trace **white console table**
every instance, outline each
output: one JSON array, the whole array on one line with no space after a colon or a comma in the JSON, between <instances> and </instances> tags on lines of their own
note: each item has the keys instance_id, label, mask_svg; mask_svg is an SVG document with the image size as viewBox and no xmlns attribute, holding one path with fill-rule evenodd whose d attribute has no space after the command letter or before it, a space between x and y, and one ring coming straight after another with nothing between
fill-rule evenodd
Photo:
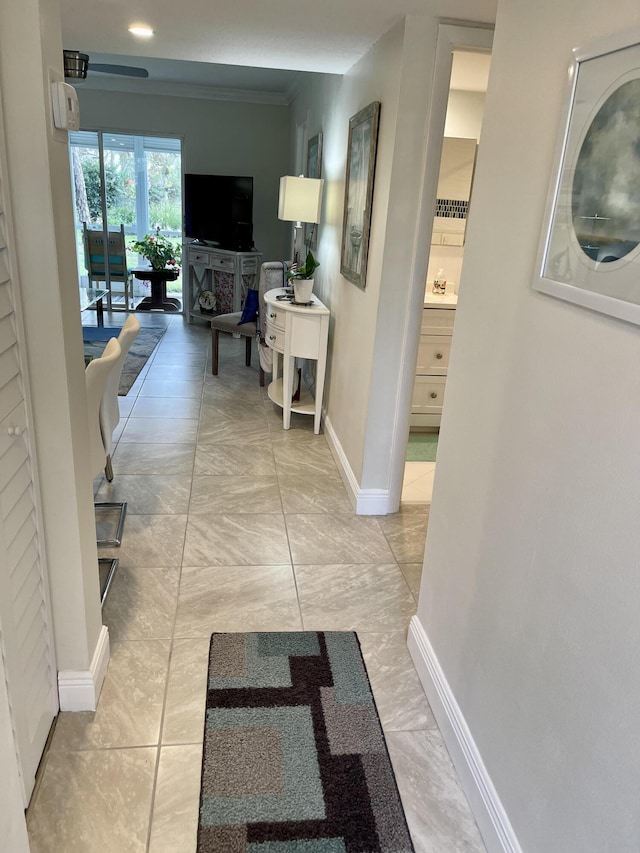
<instances>
[{"instance_id":1,"label":"white console table","mask_svg":"<svg viewBox=\"0 0 640 853\"><path fill-rule=\"evenodd\" d=\"M209 289L216 297L216 313L228 313L240 311L247 287L255 282L257 287L257 278L262 260L262 254L257 252L238 252L214 248L199 244L185 243L183 247L183 260L185 271L183 279L184 285L183 304L188 323L192 323L194 317L210 320L213 314L201 310L199 302L200 293Z\"/></svg>"},{"instance_id":2,"label":"white console table","mask_svg":"<svg viewBox=\"0 0 640 853\"><path fill-rule=\"evenodd\" d=\"M266 320L265 340L273 351L273 378L268 388L269 398L283 409L283 429L289 429L291 412L314 415L314 433L319 434L326 362L329 320L330 312L314 295L310 306L299 306L277 298L285 293L285 288L277 288L265 292ZM301 388L300 400L292 403L292 389L295 357L317 360L315 398L305 389ZM283 376L279 377L279 355L283 356Z\"/></svg>"}]
</instances>

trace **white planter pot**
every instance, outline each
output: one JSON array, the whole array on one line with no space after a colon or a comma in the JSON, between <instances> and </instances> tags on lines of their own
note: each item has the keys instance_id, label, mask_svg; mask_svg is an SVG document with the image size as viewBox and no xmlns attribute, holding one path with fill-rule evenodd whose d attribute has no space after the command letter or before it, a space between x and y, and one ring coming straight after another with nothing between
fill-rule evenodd
<instances>
[{"instance_id":1,"label":"white planter pot","mask_svg":"<svg viewBox=\"0 0 640 853\"><path fill-rule=\"evenodd\" d=\"M295 302L305 304L310 303L313 289L314 279L293 279L294 297Z\"/></svg>"}]
</instances>

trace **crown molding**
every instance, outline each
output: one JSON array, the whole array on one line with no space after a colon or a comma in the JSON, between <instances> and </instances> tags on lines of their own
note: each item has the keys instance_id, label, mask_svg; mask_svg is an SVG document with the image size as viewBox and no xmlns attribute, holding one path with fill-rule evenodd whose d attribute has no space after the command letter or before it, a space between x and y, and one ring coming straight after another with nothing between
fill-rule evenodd
<instances>
[{"instance_id":1,"label":"crown molding","mask_svg":"<svg viewBox=\"0 0 640 853\"><path fill-rule=\"evenodd\" d=\"M93 75L80 82L76 81L72 84L85 91L103 91L207 100L229 101L286 106L291 102L290 90L286 92L270 92L264 91L167 82L144 80L135 78L115 77Z\"/></svg>"}]
</instances>

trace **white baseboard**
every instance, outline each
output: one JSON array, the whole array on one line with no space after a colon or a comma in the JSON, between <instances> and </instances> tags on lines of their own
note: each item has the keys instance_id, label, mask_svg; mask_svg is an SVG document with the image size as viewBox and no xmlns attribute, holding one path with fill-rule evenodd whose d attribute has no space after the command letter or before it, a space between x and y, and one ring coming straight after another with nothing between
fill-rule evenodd
<instances>
[{"instance_id":1,"label":"white baseboard","mask_svg":"<svg viewBox=\"0 0 640 853\"><path fill-rule=\"evenodd\" d=\"M384 515L397 511L391 508L390 494L389 490L373 489L362 489L359 484L329 418L325 416L324 421L325 434L331 450L341 473L344 482L357 515Z\"/></svg>"},{"instance_id":2,"label":"white baseboard","mask_svg":"<svg viewBox=\"0 0 640 853\"><path fill-rule=\"evenodd\" d=\"M58 672L58 684L60 711L92 711L96 710L98 700L109 662L110 654L109 634L107 626L102 626L89 670L81 671L73 671L67 670Z\"/></svg>"},{"instance_id":3,"label":"white baseboard","mask_svg":"<svg viewBox=\"0 0 640 853\"><path fill-rule=\"evenodd\" d=\"M436 656L434 650L418 617L414 615L410 624L408 638L408 648L439 727L478 825L487 849L491 853L523 853L503 806L485 766L475 741Z\"/></svg>"},{"instance_id":4,"label":"white baseboard","mask_svg":"<svg viewBox=\"0 0 640 853\"><path fill-rule=\"evenodd\" d=\"M390 494L388 490L370 489L360 489L357 496L356 503L356 515L385 515L397 511L390 508Z\"/></svg>"}]
</instances>

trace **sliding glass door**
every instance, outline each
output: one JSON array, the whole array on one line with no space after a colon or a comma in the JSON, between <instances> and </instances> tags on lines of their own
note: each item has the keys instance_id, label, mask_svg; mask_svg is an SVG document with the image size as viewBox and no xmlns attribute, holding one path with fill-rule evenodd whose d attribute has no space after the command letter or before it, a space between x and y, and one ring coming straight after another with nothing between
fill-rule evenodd
<instances>
[{"instance_id":1,"label":"sliding glass door","mask_svg":"<svg viewBox=\"0 0 640 853\"><path fill-rule=\"evenodd\" d=\"M124 231L126 245L157 230L179 245L182 233L182 172L180 139L84 131L69 134L77 241L78 271L81 286L91 286L89 260L85 255L84 229L113 232ZM130 309L149 293L148 283L134 279L133 305L127 303L124 282L111 279L112 308ZM126 257L129 270L143 264L143 260L127 248ZM182 291L181 277L168 284L168 290Z\"/></svg>"}]
</instances>

